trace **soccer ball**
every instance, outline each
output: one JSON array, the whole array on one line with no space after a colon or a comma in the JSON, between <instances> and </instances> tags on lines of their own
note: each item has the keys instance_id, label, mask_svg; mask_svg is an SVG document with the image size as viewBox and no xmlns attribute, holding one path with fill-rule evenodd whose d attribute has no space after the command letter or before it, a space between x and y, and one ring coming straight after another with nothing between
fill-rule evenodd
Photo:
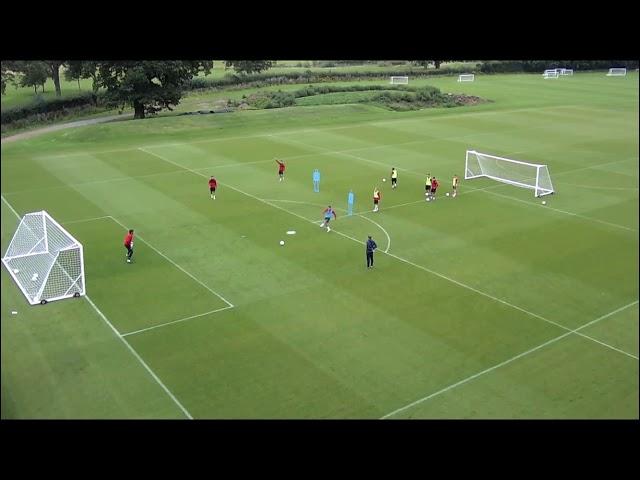
<instances>
[{"instance_id":1,"label":"soccer ball","mask_svg":"<svg viewBox=\"0 0 640 480\"><path fill-rule=\"evenodd\" d=\"M448 197L449 196L449 192L446 192L446 196Z\"/></svg>"},{"instance_id":2,"label":"soccer ball","mask_svg":"<svg viewBox=\"0 0 640 480\"><path fill-rule=\"evenodd\" d=\"M546 201L542 201L542 205L546 205Z\"/></svg>"},{"instance_id":3,"label":"soccer ball","mask_svg":"<svg viewBox=\"0 0 640 480\"><path fill-rule=\"evenodd\" d=\"M383 178L382 181L385 182L386 182L386 178Z\"/></svg>"},{"instance_id":4,"label":"soccer ball","mask_svg":"<svg viewBox=\"0 0 640 480\"><path fill-rule=\"evenodd\" d=\"M278 243L282 246L286 245L284 244L286 243L282 240Z\"/></svg>"}]
</instances>

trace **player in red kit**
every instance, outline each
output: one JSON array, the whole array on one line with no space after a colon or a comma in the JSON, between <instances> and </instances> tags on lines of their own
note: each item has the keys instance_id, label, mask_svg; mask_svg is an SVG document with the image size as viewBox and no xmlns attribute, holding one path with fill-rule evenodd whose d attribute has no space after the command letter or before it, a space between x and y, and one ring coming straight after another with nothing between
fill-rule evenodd
<instances>
[{"instance_id":1,"label":"player in red kit","mask_svg":"<svg viewBox=\"0 0 640 480\"><path fill-rule=\"evenodd\" d=\"M284 177L285 165L285 163L275 159L275 160L278 164L278 169L279 181L283 181Z\"/></svg>"},{"instance_id":2,"label":"player in red kit","mask_svg":"<svg viewBox=\"0 0 640 480\"><path fill-rule=\"evenodd\" d=\"M215 200L215 193L217 186L217 182L213 175L208 182L210 191L210 194L211 198Z\"/></svg>"},{"instance_id":3,"label":"player in red kit","mask_svg":"<svg viewBox=\"0 0 640 480\"><path fill-rule=\"evenodd\" d=\"M435 200L436 198L436 192L439 185L438 181L436 180L435 176L434 176L431 181L431 194L432 200Z\"/></svg>"},{"instance_id":4,"label":"player in red kit","mask_svg":"<svg viewBox=\"0 0 640 480\"><path fill-rule=\"evenodd\" d=\"M127 250L126 259L127 263L131 263L131 258L133 254L133 246L134 230L130 229L124 239L124 246Z\"/></svg>"}]
</instances>

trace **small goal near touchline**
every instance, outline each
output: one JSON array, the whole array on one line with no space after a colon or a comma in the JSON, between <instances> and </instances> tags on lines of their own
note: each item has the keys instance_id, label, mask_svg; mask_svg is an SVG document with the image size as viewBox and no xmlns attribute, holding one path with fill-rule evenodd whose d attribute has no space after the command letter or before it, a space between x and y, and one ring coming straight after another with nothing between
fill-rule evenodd
<instances>
[{"instance_id":1,"label":"small goal near touchline","mask_svg":"<svg viewBox=\"0 0 640 480\"><path fill-rule=\"evenodd\" d=\"M45 211L24 214L2 260L9 273L31 305L78 296L85 294L85 277L83 257L83 246L66 230Z\"/></svg>"},{"instance_id":2,"label":"small goal near touchline","mask_svg":"<svg viewBox=\"0 0 640 480\"><path fill-rule=\"evenodd\" d=\"M484 177L497 181L520 187L534 190L534 195L538 197L554 193L554 190L547 165L537 164L511 159L478 152L474 150L467 150L465 160L465 179L471 179Z\"/></svg>"},{"instance_id":3,"label":"small goal near touchline","mask_svg":"<svg viewBox=\"0 0 640 480\"><path fill-rule=\"evenodd\" d=\"M626 76L627 70L626 68L610 68L608 74L607 72L607 76Z\"/></svg>"},{"instance_id":4,"label":"small goal near touchline","mask_svg":"<svg viewBox=\"0 0 640 480\"><path fill-rule=\"evenodd\" d=\"M474 82L475 78L475 75L473 74L460 74L457 81L460 82Z\"/></svg>"},{"instance_id":5,"label":"small goal near touchline","mask_svg":"<svg viewBox=\"0 0 640 480\"><path fill-rule=\"evenodd\" d=\"M409 78L408 76L391 76L390 79L390 84L408 84Z\"/></svg>"}]
</instances>

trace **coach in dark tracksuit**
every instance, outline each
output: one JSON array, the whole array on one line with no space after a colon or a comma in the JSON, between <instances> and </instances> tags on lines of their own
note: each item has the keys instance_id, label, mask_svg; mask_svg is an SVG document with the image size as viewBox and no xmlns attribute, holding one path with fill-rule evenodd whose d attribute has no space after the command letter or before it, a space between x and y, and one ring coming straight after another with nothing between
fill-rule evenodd
<instances>
[{"instance_id":1,"label":"coach in dark tracksuit","mask_svg":"<svg viewBox=\"0 0 640 480\"><path fill-rule=\"evenodd\" d=\"M374 257L374 252L377 248L377 244L373 241L371 236L368 236L368 239L366 243L367 268L372 268L373 266L374 260L373 255Z\"/></svg>"}]
</instances>

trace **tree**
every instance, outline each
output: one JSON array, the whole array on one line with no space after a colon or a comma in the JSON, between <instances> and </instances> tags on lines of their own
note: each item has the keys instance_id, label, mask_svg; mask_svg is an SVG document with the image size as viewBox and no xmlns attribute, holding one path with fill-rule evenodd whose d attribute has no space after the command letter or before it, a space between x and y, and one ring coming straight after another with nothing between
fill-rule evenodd
<instances>
[{"instance_id":1,"label":"tree","mask_svg":"<svg viewBox=\"0 0 640 480\"><path fill-rule=\"evenodd\" d=\"M10 61L2 61L1 64L1 94L5 96L7 83L11 83L17 86L17 82L18 80L16 72L18 70L16 62Z\"/></svg>"},{"instance_id":2,"label":"tree","mask_svg":"<svg viewBox=\"0 0 640 480\"><path fill-rule=\"evenodd\" d=\"M44 93L44 86L49 74L49 67L45 62L39 61L25 61L19 63L17 66L22 75L20 81L20 86L25 87L33 86L35 94L37 94L37 87L41 85Z\"/></svg>"},{"instance_id":3,"label":"tree","mask_svg":"<svg viewBox=\"0 0 640 480\"><path fill-rule=\"evenodd\" d=\"M192 61L119 61L97 62L98 78L97 86L106 88L105 98L106 102L120 107L133 106L135 119L145 118L146 113L156 113L165 108L171 110L181 99L185 85L200 72L209 74L213 65L212 61L196 60Z\"/></svg>"},{"instance_id":4,"label":"tree","mask_svg":"<svg viewBox=\"0 0 640 480\"><path fill-rule=\"evenodd\" d=\"M274 65L275 61L267 60L256 61L240 60L225 60L225 68L233 67L236 72L243 74L258 73L269 69Z\"/></svg>"},{"instance_id":5,"label":"tree","mask_svg":"<svg viewBox=\"0 0 640 480\"><path fill-rule=\"evenodd\" d=\"M64 74L64 76L67 81L77 80L79 92L81 90L80 83L80 79L83 78L83 63L85 62L79 61L70 61L66 63L66 68Z\"/></svg>"},{"instance_id":6,"label":"tree","mask_svg":"<svg viewBox=\"0 0 640 480\"><path fill-rule=\"evenodd\" d=\"M49 76L53 79L56 93L56 96L61 96L61 92L59 70L61 65L65 62L61 60L48 60L44 62L48 67L49 71Z\"/></svg>"},{"instance_id":7,"label":"tree","mask_svg":"<svg viewBox=\"0 0 640 480\"><path fill-rule=\"evenodd\" d=\"M436 69L440 68L441 64L445 62L444 60L420 60L412 62L419 66L423 66L424 68L428 68L429 65L433 64Z\"/></svg>"}]
</instances>

